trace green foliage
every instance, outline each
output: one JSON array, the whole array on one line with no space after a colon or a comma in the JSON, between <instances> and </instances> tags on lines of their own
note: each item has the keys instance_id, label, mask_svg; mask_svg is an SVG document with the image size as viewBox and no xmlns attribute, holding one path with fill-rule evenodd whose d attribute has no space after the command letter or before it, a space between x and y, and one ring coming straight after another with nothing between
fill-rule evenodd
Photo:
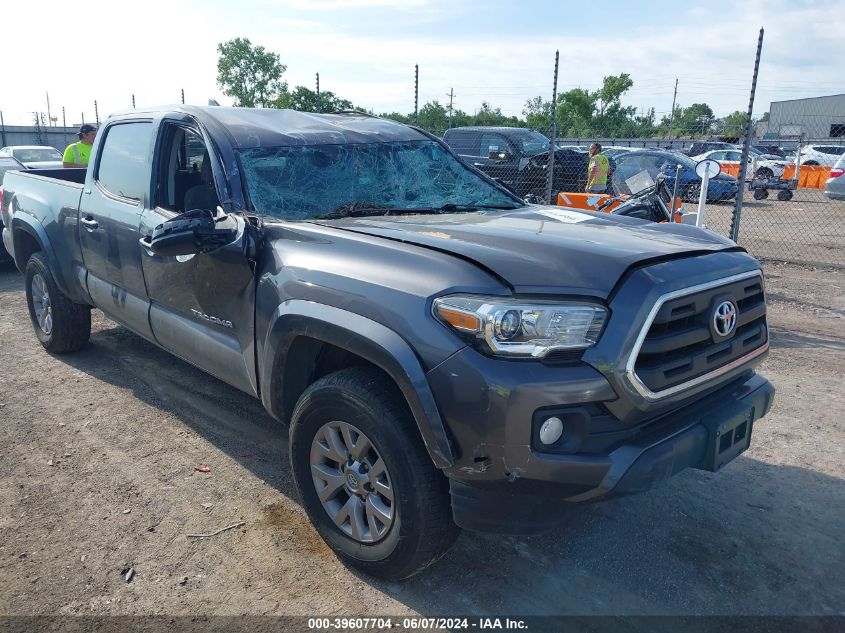
<instances>
[{"instance_id":1,"label":"green foliage","mask_svg":"<svg viewBox=\"0 0 845 633\"><path fill-rule=\"evenodd\" d=\"M276 99L287 90L287 85L281 78L287 67L280 63L278 54L266 50L261 46L253 46L248 38L237 38L218 44L217 81L224 94L234 98L236 106L249 107L272 107Z\"/></svg>"},{"instance_id":2,"label":"green foliage","mask_svg":"<svg viewBox=\"0 0 845 633\"><path fill-rule=\"evenodd\" d=\"M722 135L730 137L739 137L743 135L745 123L746 123L747 117L746 113L739 111L735 111L724 118Z\"/></svg>"},{"instance_id":3,"label":"green foliage","mask_svg":"<svg viewBox=\"0 0 845 633\"><path fill-rule=\"evenodd\" d=\"M351 110L355 109L351 101L339 98L332 91L321 91L318 98L317 93L303 86L298 86L291 92L285 91L273 102L273 107L291 109L300 111L329 113L344 110Z\"/></svg>"},{"instance_id":4,"label":"green foliage","mask_svg":"<svg viewBox=\"0 0 845 633\"><path fill-rule=\"evenodd\" d=\"M682 136L695 137L707 137L714 131L715 116L710 106L705 103L694 103L688 107L676 106L672 133L674 137ZM670 116L664 116L661 122L661 131L669 132Z\"/></svg>"}]
</instances>

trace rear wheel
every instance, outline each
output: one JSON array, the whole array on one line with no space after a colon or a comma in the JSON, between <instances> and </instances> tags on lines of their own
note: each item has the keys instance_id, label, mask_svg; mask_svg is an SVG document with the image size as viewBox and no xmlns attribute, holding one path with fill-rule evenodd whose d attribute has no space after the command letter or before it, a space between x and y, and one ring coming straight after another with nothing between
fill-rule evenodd
<instances>
[{"instance_id":1,"label":"rear wheel","mask_svg":"<svg viewBox=\"0 0 845 633\"><path fill-rule=\"evenodd\" d=\"M755 189L753 193L753 196L755 200L761 200L767 198L769 194L767 189Z\"/></svg>"},{"instance_id":2,"label":"rear wheel","mask_svg":"<svg viewBox=\"0 0 845 633\"><path fill-rule=\"evenodd\" d=\"M793 195L792 190L780 190L777 195L777 199L780 201L788 201L792 199Z\"/></svg>"},{"instance_id":3,"label":"rear wheel","mask_svg":"<svg viewBox=\"0 0 845 633\"><path fill-rule=\"evenodd\" d=\"M39 252L30 257L25 270L25 283L27 303L35 334L45 349L50 352L59 354L77 351L86 344L90 337L91 325L90 307L74 303L59 290L43 254Z\"/></svg>"},{"instance_id":4,"label":"rear wheel","mask_svg":"<svg viewBox=\"0 0 845 633\"><path fill-rule=\"evenodd\" d=\"M686 202L697 202L699 199L701 191L701 182L697 183L691 183L684 189L683 194L683 200Z\"/></svg>"},{"instance_id":5,"label":"rear wheel","mask_svg":"<svg viewBox=\"0 0 845 633\"><path fill-rule=\"evenodd\" d=\"M344 561L365 572L383 578L397 580L411 576L441 557L453 543L459 532L452 519L447 479L435 468L423 445L418 431L404 400L386 376L375 369L357 367L342 370L316 381L301 395L292 415L290 431L290 458L296 483L306 512L323 539Z\"/></svg>"}]
</instances>

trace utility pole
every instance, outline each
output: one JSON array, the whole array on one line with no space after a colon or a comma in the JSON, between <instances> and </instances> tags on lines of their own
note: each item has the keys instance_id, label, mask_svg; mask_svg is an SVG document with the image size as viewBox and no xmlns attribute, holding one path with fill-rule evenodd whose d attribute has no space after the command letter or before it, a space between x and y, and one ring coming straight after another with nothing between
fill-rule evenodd
<instances>
[{"instance_id":1,"label":"utility pole","mask_svg":"<svg viewBox=\"0 0 845 633\"><path fill-rule=\"evenodd\" d=\"M135 95L133 94L131 95L132 103L132 108L134 109L136 108Z\"/></svg>"},{"instance_id":2,"label":"utility pole","mask_svg":"<svg viewBox=\"0 0 845 633\"><path fill-rule=\"evenodd\" d=\"M557 91L559 60L559 51L556 51L552 101L551 102L552 106L551 113L552 117L548 161L546 192L546 204L553 205L552 196L553 180L554 176L553 174L556 157L555 153L557 128L556 127L556 113Z\"/></svg>"},{"instance_id":3,"label":"utility pole","mask_svg":"<svg viewBox=\"0 0 845 633\"><path fill-rule=\"evenodd\" d=\"M97 127L99 127L99 123L98 106L96 99L94 102L95 114L95 122Z\"/></svg>"},{"instance_id":4,"label":"utility pole","mask_svg":"<svg viewBox=\"0 0 845 633\"><path fill-rule=\"evenodd\" d=\"M678 82L678 78L676 78L674 92L673 96L672 109L670 115L669 140L672 141L673 127L675 110L675 106L677 93Z\"/></svg>"},{"instance_id":5,"label":"utility pole","mask_svg":"<svg viewBox=\"0 0 845 633\"><path fill-rule=\"evenodd\" d=\"M0 142L4 147L6 144L5 127L5 123L4 123L2 110L0 110Z\"/></svg>"},{"instance_id":6,"label":"utility pole","mask_svg":"<svg viewBox=\"0 0 845 633\"><path fill-rule=\"evenodd\" d=\"M184 89L181 89L181 103L184 104L185 104L185 96Z\"/></svg>"},{"instance_id":7,"label":"utility pole","mask_svg":"<svg viewBox=\"0 0 845 633\"><path fill-rule=\"evenodd\" d=\"M316 74L316 87L317 109L318 113L322 111L321 104L320 88L320 84L319 71Z\"/></svg>"},{"instance_id":8,"label":"utility pole","mask_svg":"<svg viewBox=\"0 0 845 633\"><path fill-rule=\"evenodd\" d=\"M453 114L453 106L454 92L453 88L450 88L450 92L448 95L450 99L448 108L449 112L449 130L452 126Z\"/></svg>"},{"instance_id":9,"label":"utility pole","mask_svg":"<svg viewBox=\"0 0 845 633\"><path fill-rule=\"evenodd\" d=\"M46 92L47 106L47 115L49 124L52 125L52 120L50 107L49 92Z\"/></svg>"},{"instance_id":10,"label":"utility pole","mask_svg":"<svg viewBox=\"0 0 845 633\"><path fill-rule=\"evenodd\" d=\"M414 102L415 100L414 118L415 124L418 123L418 83L419 77L418 68L418 64L415 64L415 93Z\"/></svg>"}]
</instances>

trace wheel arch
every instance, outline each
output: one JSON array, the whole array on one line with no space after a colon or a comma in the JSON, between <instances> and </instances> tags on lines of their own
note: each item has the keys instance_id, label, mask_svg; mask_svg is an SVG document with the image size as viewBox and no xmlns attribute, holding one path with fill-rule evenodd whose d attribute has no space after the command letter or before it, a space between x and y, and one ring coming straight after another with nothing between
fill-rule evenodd
<instances>
[{"instance_id":1,"label":"wheel arch","mask_svg":"<svg viewBox=\"0 0 845 633\"><path fill-rule=\"evenodd\" d=\"M24 273L28 261L32 254L39 251L44 254L53 275L54 280L60 291L69 296L68 288L46 232L40 223L30 221L19 215L13 217L10 229L12 234L13 255L16 266L20 272Z\"/></svg>"},{"instance_id":2,"label":"wheel arch","mask_svg":"<svg viewBox=\"0 0 845 633\"><path fill-rule=\"evenodd\" d=\"M454 465L455 454L419 360L409 345L394 331L381 324L359 315L337 308L299 300L287 301L278 308L264 339L263 356L258 360L262 403L276 419L287 421L300 394L313 382L322 376L342 368L357 365L373 366L383 372L396 386L407 404L430 456L438 469Z\"/></svg>"}]
</instances>

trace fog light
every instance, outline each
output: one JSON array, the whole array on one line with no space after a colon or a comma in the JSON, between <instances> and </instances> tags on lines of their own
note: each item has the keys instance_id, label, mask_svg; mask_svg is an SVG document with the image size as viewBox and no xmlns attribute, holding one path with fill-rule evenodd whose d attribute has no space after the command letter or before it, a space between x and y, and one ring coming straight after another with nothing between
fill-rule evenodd
<instances>
[{"instance_id":1,"label":"fog light","mask_svg":"<svg viewBox=\"0 0 845 633\"><path fill-rule=\"evenodd\" d=\"M550 417L544 421L540 428L539 435L541 442L546 445L550 445L553 444L559 440L563 431L563 422L557 417Z\"/></svg>"}]
</instances>

